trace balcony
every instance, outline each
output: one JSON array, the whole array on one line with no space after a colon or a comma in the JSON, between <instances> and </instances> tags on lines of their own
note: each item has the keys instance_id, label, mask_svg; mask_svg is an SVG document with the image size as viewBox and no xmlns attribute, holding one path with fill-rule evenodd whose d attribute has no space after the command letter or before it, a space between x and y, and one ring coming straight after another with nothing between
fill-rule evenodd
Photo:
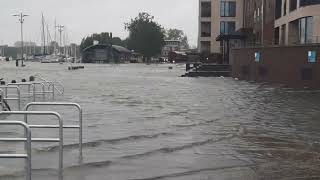
<instances>
[{"instance_id":1,"label":"balcony","mask_svg":"<svg viewBox=\"0 0 320 180\"><path fill-rule=\"evenodd\" d=\"M201 22L201 37L211 37L211 22Z\"/></svg>"},{"instance_id":2,"label":"balcony","mask_svg":"<svg viewBox=\"0 0 320 180\"><path fill-rule=\"evenodd\" d=\"M202 18L206 18L211 17L211 2L201 2L201 11L200 15Z\"/></svg>"}]
</instances>

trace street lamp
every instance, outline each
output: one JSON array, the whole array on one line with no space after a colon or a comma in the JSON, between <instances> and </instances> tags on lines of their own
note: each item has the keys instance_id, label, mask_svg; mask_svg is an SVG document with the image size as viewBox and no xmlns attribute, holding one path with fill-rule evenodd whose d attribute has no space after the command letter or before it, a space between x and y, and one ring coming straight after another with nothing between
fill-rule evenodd
<instances>
[{"instance_id":1,"label":"street lamp","mask_svg":"<svg viewBox=\"0 0 320 180\"><path fill-rule=\"evenodd\" d=\"M30 16L22 13L13 15L13 16L19 17L19 21L21 25L21 50L22 62L22 66L24 66L23 64L24 56L23 58L24 51L23 36L23 27L24 17L28 16ZM16 66L18 66L18 59L16 62Z\"/></svg>"},{"instance_id":2,"label":"street lamp","mask_svg":"<svg viewBox=\"0 0 320 180\"><path fill-rule=\"evenodd\" d=\"M61 51L62 41L62 33L64 30L64 26L63 25L59 25L55 27L58 28L58 31L60 35L59 48L59 55L61 55Z\"/></svg>"}]
</instances>

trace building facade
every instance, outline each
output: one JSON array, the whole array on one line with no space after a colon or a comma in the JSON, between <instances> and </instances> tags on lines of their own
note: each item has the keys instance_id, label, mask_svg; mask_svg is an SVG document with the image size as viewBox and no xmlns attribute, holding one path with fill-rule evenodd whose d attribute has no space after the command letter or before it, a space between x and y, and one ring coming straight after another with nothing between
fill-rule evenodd
<instances>
[{"instance_id":1,"label":"building facade","mask_svg":"<svg viewBox=\"0 0 320 180\"><path fill-rule=\"evenodd\" d=\"M234 33L238 29L243 28L243 0L199 0L199 24L198 47L198 51L201 53L222 53L222 46L221 42L215 40L221 34L230 34Z\"/></svg>"},{"instance_id":2,"label":"building facade","mask_svg":"<svg viewBox=\"0 0 320 180\"><path fill-rule=\"evenodd\" d=\"M131 51L123 47L114 45L100 44L95 44L84 49L82 53L82 62L85 63L118 63L129 62L131 61L132 53Z\"/></svg>"},{"instance_id":3,"label":"building facade","mask_svg":"<svg viewBox=\"0 0 320 180\"><path fill-rule=\"evenodd\" d=\"M320 62L320 50L319 46L320 40L320 0L244 0L244 28L252 28L253 42L245 47L231 49L232 75L236 78L250 81L263 82L268 82L272 84L277 84L287 87L320 89L320 80L319 76Z\"/></svg>"},{"instance_id":4,"label":"building facade","mask_svg":"<svg viewBox=\"0 0 320 180\"><path fill-rule=\"evenodd\" d=\"M307 44L320 43L320 0L276 0L276 6L275 21L274 25L275 29L275 43L280 45L303 44Z\"/></svg>"},{"instance_id":5,"label":"building facade","mask_svg":"<svg viewBox=\"0 0 320 180\"><path fill-rule=\"evenodd\" d=\"M163 48L162 47L162 51L161 53L162 57L168 57L168 56L170 52L179 51L182 49L181 46L181 41L177 40L165 40L165 44Z\"/></svg>"}]
</instances>

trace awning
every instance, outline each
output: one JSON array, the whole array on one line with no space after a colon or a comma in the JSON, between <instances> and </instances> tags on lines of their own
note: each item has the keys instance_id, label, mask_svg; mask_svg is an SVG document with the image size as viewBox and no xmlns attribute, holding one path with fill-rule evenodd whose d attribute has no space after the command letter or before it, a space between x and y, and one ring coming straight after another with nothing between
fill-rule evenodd
<instances>
[{"instance_id":1,"label":"awning","mask_svg":"<svg viewBox=\"0 0 320 180\"><path fill-rule=\"evenodd\" d=\"M229 34L219 34L221 35L217 36L216 41L220 41L237 40L241 40L245 39L250 35L248 34L252 34L252 29L248 28L242 28L237 31L233 33Z\"/></svg>"}]
</instances>

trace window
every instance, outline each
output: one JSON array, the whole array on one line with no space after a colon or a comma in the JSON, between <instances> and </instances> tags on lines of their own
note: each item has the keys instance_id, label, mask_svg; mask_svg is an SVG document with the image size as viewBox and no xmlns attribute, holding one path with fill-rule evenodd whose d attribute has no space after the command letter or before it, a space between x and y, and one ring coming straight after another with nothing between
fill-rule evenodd
<instances>
[{"instance_id":1,"label":"window","mask_svg":"<svg viewBox=\"0 0 320 180\"><path fill-rule=\"evenodd\" d=\"M284 17L287 13L287 0L284 0L283 14Z\"/></svg>"},{"instance_id":2,"label":"window","mask_svg":"<svg viewBox=\"0 0 320 180\"><path fill-rule=\"evenodd\" d=\"M304 17L306 18L301 18L299 21L299 39L301 44L310 43L314 42L313 41L313 27L314 29L313 17Z\"/></svg>"},{"instance_id":3,"label":"window","mask_svg":"<svg viewBox=\"0 0 320 180\"><path fill-rule=\"evenodd\" d=\"M277 19L281 17L281 13L282 1L280 0L276 0L276 4L275 7L276 5L275 10L275 19Z\"/></svg>"},{"instance_id":4,"label":"window","mask_svg":"<svg viewBox=\"0 0 320 180\"><path fill-rule=\"evenodd\" d=\"M286 42L286 24L285 24L281 26L281 37L280 44L285 44Z\"/></svg>"},{"instance_id":5,"label":"window","mask_svg":"<svg viewBox=\"0 0 320 180\"><path fill-rule=\"evenodd\" d=\"M297 9L297 0L290 0L290 11L293 11Z\"/></svg>"},{"instance_id":6,"label":"window","mask_svg":"<svg viewBox=\"0 0 320 180\"><path fill-rule=\"evenodd\" d=\"M278 45L280 40L279 37L280 39L280 29L278 26L276 29L275 27L274 38L274 44Z\"/></svg>"},{"instance_id":7,"label":"window","mask_svg":"<svg viewBox=\"0 0 320 180\"><path fill-rule=\"evenodd\" d=\"M201 2L201 17L211 17L211 2Z\"/></svg>"},{"instance_id":8,"label":"window","mask_svg":"<svg viewBox=\"0 0 320 180\"><path fill-rule=\"evenodd\" d=\"M300 6L306 6L320 4L320 0L300 0Z\"/></svg>"},{"instance_id":9,"label":"window","mask_svg":"<svg viewBox=\"0 0 320 180\"><path fill-rule=\"evenodd\" d=\"M235 17L236 15L236 2L230 1L221 1L220 6L220 13L221 17Z\"/></svg>"},{"instance_id":10,"label":"window","mask_svg":"<svg viewBox=\"0 0 320 180\"><path fill-rule=\"evenodd\" d=\"M221 21L220 24L220 34L230 34L235 32L235 22L233 21Z\"/></svg>"}]
</instances>

